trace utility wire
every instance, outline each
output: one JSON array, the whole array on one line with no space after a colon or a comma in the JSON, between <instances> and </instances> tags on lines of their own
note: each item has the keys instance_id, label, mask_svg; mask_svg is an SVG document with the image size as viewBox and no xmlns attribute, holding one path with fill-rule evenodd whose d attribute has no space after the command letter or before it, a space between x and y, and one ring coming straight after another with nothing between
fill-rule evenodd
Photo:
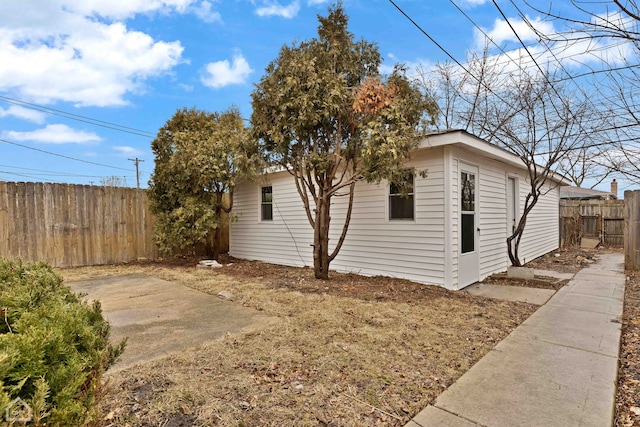
<instances>
[{"instance_id":1,"label":"utility wire","mask_svg":"<svg viewBox=\"0 0 640 427\"><path fill-rule=\"evenodd\" d=\"M0 100L8 103L54 115L106 128L147 138L154 138L155 135L146 131L110 122L92 118L40 105L5 96L0 96Z\"/></svg>"},{"instance_id":2,"label":"utility wire","mask_svg":"<svg viewBox=\"0 0 640 427\"><path fill-rule=\"evenodd\" d=\"M64 172L50 171L46 170L29 168L19 167L8 165L0 164L0 168L1 167L26 171L23 173L36 176L49 176L72 177L99 178L109 178L109 176L92 175L76 174Z\"/></svg>"},{"instance_id":3,"label":"utility wire","mask_svg":"<svg viewBox=\"0 0 640 427\"><path fill-rule=\"evenodd\" d=\"M8 171L4 171L0 170L0 174L2 174L14 176L19 176L19 177L32 179L34 177L28 174L22 174ZM41 178L37 178L40 180L48 182L57 183L62 183L62 181L53 180L49 179Z\"/></svg>"},{"instance_id":4,"label":"utility wire","mask_svg":"<svg viewBox=\"0 0 640 427\"><path fill-rule=\"evenodd\" d=\"M130 172L133 172L133 170L95 162L85 160L63 155L40 149L21 144L4 139L0 138L0 142L2 142L35 151L41 152L47 154L80 162L94 165L108 168L122 170Z\"/></svg>"},{"instance_id":5,"label":"utility wire","mask_svg":"<svg viewBox=\"0 0 640 427\"><path fill-rule=\"evenodd\" d=\"M468 72L468 70L454 57L442 46L430 35L416 22L402 9L392 0L388 1L403 15L424 35L433 43L452 60L463 69Z\"/></svg>"},{"instance_id":6,"label":"utility wire","mask_svg":"<svg viewBox=\"0 0 640 427\"><path fill-rule=\"evenodd\" d=\"M388 1L397 9L422 33L428 37L431 41L460 67L464 71L475 80L480 83L492 94L507 105L511 105L508 101L496 93L469 70L441 45L436 41L418 24L403 10L392 0ZM618 129L619 125L615 127L599 129L591 133L594 134L601 133ZM472 20L471 20L474 25L481 30L490 41L501 50L505 52ZM608 143L595 143L582 146L582 147L587 148L602 146ZM541 68L537 63L533 55L529 55L539 69ZM565 137L579 136L578 134L565 135ZM638 125L634 123L622 127L629 127ZM520 37L516 34L521 43L524 44ZM554 90L556 88L548 81ZM507 60L505 64L510 63ZM556 139L555 137L550 140Z\"/></svg>"}]
</instances>

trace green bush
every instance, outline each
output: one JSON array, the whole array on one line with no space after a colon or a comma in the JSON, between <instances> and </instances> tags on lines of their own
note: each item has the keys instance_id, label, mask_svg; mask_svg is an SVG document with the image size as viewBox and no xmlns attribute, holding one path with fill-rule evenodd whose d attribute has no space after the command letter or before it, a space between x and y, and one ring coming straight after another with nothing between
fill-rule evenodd
<instances>
[{"instance_id":1,"label":"green bush","mask_svg":"<svg viewBox=\"0 0 640 427\"><path fill-rule=\"evenodd\" d=\"M100 304L97 300L91 306L63 284L62 278L45 263L25 263L0 258L0 406L4 420L5 410L15 398L20 398L32 408L32 425L67 426L82 426L96 421L100 415L98 402L102 373L112 365L124 348L124 341L115 347L109 344L109 325L102 315Z\"/></svg>"}]
</instances>

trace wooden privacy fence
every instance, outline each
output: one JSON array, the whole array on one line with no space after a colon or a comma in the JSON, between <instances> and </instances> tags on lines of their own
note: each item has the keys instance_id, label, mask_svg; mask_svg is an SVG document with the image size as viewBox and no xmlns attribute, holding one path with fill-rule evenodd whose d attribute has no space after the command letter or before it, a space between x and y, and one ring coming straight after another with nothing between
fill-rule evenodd
<instances>
[{"instance_id":1,"label":"wooden privacy fence","mask_svg":"<svg viewBox=\"0 0 640 427\"><path fill-rule=\"evenodd\" d=\"M560 200L560 246L568 246L580 244L582 238L598 239L601 244L612 246L623 246L624 242L625 206L625 200Z\"/></svg>"},{"instance_id":2,"label":"wooden privacy fence","mask_svg":"<svg viewBox=\"0 0 640 427\"><path fill-rule=\"evenodd\" d=\"M135 260L141 257L154 259L157 255L157 249L152 239L154 219L149 210L149 203L145 191L128 188L64 184L0 182L0 256L12 258L19 257L26 261L45 261L56 267L108 264Z\"/></svg>"}]
</instances>

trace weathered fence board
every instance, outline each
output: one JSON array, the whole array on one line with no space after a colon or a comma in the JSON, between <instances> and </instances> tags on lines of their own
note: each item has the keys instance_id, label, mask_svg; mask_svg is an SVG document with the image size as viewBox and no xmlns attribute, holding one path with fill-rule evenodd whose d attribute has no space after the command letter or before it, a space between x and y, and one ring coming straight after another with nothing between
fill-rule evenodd
<instances>
[{"instance_id":1,"label":"weathered fence board","mask_svg":"<svg viewBox=\"0 0 640 427\"><path fill-rule=\"evenodd\" d=\"M44 260L57 267L104 264L131 261L140 257L153 258L157 257L157 249L152 239L154 218L149 211L149 203L145 192L137 189L64 184L0 182L0 256L14 258L19 257L27 261Z\"/></svg>"},{"instance_id":2,"label":"weathered fence board","mask_svg":"<svg viewBox=\"0 0 640 427\"><path fill-rule=\"evenodd\" d=\"M624 197L626 205L625 210L624 242L625 262L625 269L630 270L640 270L640 189L633 191L624 191Z\"/></svg>"},{"instance_id":3,"label":"weathered fence board","mask_svg":"<svg viewBox=\"0 0 640 427\"><path fill-rule=\"evenodd\" d=\"M622 246L624 242L624 236L625 200L560 200L560 220L561 246L578 245L583 237L598 239L602 244L612 246Z\"/></svg>"}]
</instances>

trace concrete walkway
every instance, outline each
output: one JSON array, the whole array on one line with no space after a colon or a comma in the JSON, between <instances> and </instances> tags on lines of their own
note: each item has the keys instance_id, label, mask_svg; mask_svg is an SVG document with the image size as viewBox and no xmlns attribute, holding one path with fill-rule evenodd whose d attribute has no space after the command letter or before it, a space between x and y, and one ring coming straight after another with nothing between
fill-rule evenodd
<instances>
[{"instance_id":1,"label":"concrete walkway","mask_svg":"<svg viewBox=\"0 0 640 427\"><path fill-rule=\"evenodd\" d=\"M511 426L591 426L598 427L611 426L613 421L615 393L625 280L622 254L603 254L598 256L598 262L580 271L573 279L450 387L437 398L433 406L429 406L408 423L406 427L449 426L483 426L488 427Z\"/></svg>"}]
</instances>

